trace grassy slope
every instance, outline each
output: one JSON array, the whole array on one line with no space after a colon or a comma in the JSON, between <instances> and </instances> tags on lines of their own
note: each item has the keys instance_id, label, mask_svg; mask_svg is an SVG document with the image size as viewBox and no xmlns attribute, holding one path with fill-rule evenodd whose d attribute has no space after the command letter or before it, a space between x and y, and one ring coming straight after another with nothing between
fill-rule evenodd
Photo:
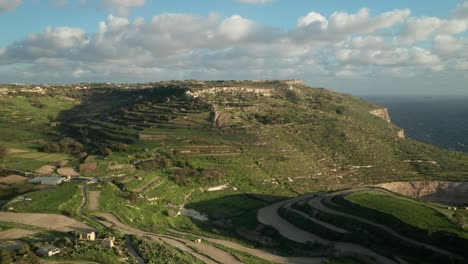
<instances>
[{"instance_id":1,"label":"grassy slope","mask_svg":"<svg viewBox=\"0 0 468 264\"><path fill-rule=\"evenodd\" d=\"M204 224L181 217L172 217L180 205L185 205L211 215L221 214L233 219L234 225L246 225L255 229L255 210L266 204L247 194L271 195L279 199L317 190L332 189L396 180L423 179L454 179L463 180L468 178L468 155L441 149L411 140L397 138L397 127L369 114L369 110L380 107L363 100L326 90L300 86L295 87L296 96L288 96L288 86L280 82L252 83L215 82L197 86L188 82L175 82L175 92L185 87L194 91L215 86L240 86L258 88L274 88L272 97L249 94L215 94L202 96L202 101L188 98L178 92L172 96L156 91L166 85L158 84L158 88L138 91L124 91L117 88L92 89L79 105L59 97L45 96L39 100L49 103L49 108L40 110L30 105L27 100L15 97L2 99L2 110L9 109L0 123L1 145L33 149L40 140L57 140L56 136L47 135L50 131L63 133L85 143L88 152L95 152L100 146L121 143L129 144L127 151L113 153L102 161L98 171L89 175L98 176L109 174L103 164L113 161L126 164L168 155L176 167L178 161L188 161L194 169L218 169L225 173L224 180L198 182L191 180L184 186L176 184L171 176L171 170L137 171L118 179L119 187L109 182L103 182L101 189L100 210L115 213L124 222L147 230L158 231L164 227L175 227L196 230ZM58 187L54 198L61 201L49 204L50 196L33 197L39 207L26 206L20 210L28 211L56 212L59 205L69 209L58 212L73 211L76 205L71 194L61 195L62 190L72 187ZM48 162L14 155L3 161L8 165L32 170ZM129 202L130 190L143 186L156 176L162 177L133 203ZM211 105L216 105L221 115L220 123L214 126L210 120ZM229 188L223 192L205 193L200 189L224 184L228 182ZM138 133L163 136L157 141L138 141ZM49 127L47 118L49 114L57 117L62 124L56 128ZM435 160L439 165L407 163L403 160ZM14 115L15 108L22 113L24 122L18 123L7 117ZM26 119L32 117L38 122L28 123ZM80 128L87 131L85 136L78 133ZM370 166L366 168L357 168L353 166Z\"/></svg>"},{"instance_id":2,"label":"grassy slope","mask_svg":"<svg viewBox=\"0 0 468 264\"><path fill-rule=\"evenodd\" d=\"M431 231L445 231L458 234L467 238L468 238L468 233L455 224L442 214L421 202L406 199L391 195L384 195L378 192L358 192L347 196L346 199L362 206L390 214L408 224Z\"/></svg>"}]
</instances>

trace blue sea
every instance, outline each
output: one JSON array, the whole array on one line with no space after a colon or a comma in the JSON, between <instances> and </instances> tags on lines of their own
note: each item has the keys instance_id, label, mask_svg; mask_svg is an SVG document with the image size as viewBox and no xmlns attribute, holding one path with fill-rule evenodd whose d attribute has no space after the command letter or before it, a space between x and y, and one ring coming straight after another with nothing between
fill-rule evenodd
<instances>
[{"instance_id":1,"label":"blue sea","mask_svg":"<svg viewBox=\"0 0 468 264\"><path fill-rule=\"evenodd\" d=\"M390 97L381 96L377 97L365 97L363 98L388 108L392 119L393 123L404 129L407 137L445 148L468 152L468 97Z\"/></svg>"}]
</instances>

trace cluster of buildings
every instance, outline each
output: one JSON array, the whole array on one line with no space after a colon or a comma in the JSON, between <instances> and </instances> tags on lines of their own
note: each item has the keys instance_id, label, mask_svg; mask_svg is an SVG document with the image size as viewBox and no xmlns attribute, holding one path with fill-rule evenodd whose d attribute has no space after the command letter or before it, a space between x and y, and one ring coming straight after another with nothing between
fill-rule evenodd
<instances>
[{"instance_id":1,"label":"cluster of buildings","mask_svg":"<svg viewBox=\"0 0 468 264\"><path fill-rule=\"evenodd\" d=\"M81 241L86 241L98 243L105 248L113 248L115 245L115 238L113 237L109 237L102 239L97 239L95 231L86 231L84 232L80 232L78 235L77 239ZM58 254L61 253L61 249L57 247L53 246L46 246L48 247L41 248L35 251L36 254L40 256L46 257L50 257Z\"/></svg>"}]
</instances>

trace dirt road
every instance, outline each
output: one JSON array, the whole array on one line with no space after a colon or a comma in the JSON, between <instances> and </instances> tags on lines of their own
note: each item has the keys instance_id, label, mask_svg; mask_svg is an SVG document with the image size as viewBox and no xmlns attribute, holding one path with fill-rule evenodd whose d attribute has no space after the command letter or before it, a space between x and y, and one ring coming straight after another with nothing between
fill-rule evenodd
<instances>
[{"instance_id":1,"label":"dirt road","mask_svg":"<svg viewBox=\"0 0 468 264\"><path fill-rule=\"evenodd\" d=\"M175 230L170 231L176 234L187 235L195 236L212 243L220 245L229 248L252 255L253 256L266 260L271 262L285 264L297 264L322 263L326 261L326 258L299 257L285 257L279 256L263 250L251 248L241 245L231 241L207 237L193 234L182 232Z\"/></svg>"},{"instance_id":2,"label":"dirt road","mask_svg":"<svg viewBox=\"0 0 468 264\"><path fill-rule=\"evenodd\" d=\"M284 237L296 242L304 244L308 242L317 243L331 246L342 255L354 256L357 254L369 257L373 259L378 263L389 264L397 264L397 262L391 260L368 249L359 245L350 243L340 242L336 242L324 239L316 235L298 228L279 216L278 211L280 208L286 204L293 203L303 200L307 200L315 197L319 194L309 194L307 195L301 196L285 201L280 202L261 209L259 211L257 217L258 221L263 224L274 228Z\"/></svg>"}]
</instances>

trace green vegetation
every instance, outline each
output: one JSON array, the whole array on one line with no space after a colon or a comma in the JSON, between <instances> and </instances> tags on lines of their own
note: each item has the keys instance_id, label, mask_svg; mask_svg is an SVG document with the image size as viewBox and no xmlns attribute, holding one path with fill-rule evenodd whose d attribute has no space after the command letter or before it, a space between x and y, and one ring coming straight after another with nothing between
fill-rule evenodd
<instances>
[{"instance_id":1,"label":"green vegetation","mask_svg":"<svg viewBox=\"0 0 468 264\"><path fill-rule=\"evenodd\" d=\"M204 263L199 260L191 255L180 251L160 241L151 241L147 239L140 239L132 236L132 243L139 254L145 261L145 263L154 264L170 264L189 263L193 263L197 264Z\"/></svg>"},{"instance_id":2,"label":"green vegetation","mask_svg":"<svg viewBox=\"0 0 468 264\"><path fill-rule=\"evenodd\" d=\"M0 159L4 159L6 156L8 152L8 149L6 147L0 146Z\"/></svg>"},{"instance_id":3,"label":"green vegetation","mask_svg":"<svg viewBox=\"0 0 468 264\"><path fill-rule=\"evenodd\" d=\"M385 195L375 192L359 192L346 196L346 199L362 206L383 212L392 215L397 218L406 223L432 232L439 231L445 231L455 233L459 233L468 238L468 232L464 232L460 227L455 224L442 214L430 207L420 202Z\"/></svg>"},{"instance_id":4,"label":"green vegetation","mask_svg":"<svg viewBox=\"0 0 468 264\"><path fill-rule=\"evenodd\" d=\"M0 165L7 169L32 172L44 165L55 165L79 168L81 176L102 177L98 184L89 185L88 190L99 191L98 210L90 212L84 207L84 213L106 212L115 214L123 223L148 231L163 232L170 228L183 229L193 233L209 233L246 243L245 238L257 241L281 240L281 247L288 252L301 247L284 239L269 228L258 228L256 210L279 200L310 192L402 180L468 180L468 154L445 150L408 139L398 139L399 128L369 113L379 106L351 96L281 81L246 82L240 81L182 81L120 86L104 84L85 84L91 89L76 89L72 86L47 86L44 93L37 94L14 88L11 93L0 98ZM423 205L405 200L396 201L383 196L375 197L368 193L348 197L362 204L357 212L363 215L388 214L381 217L390 221L388 215L403 223L423 230L414 237L419 239L428 237L427 232L434 232L434 237L445 235L438 232L464 233L456 224L468 221L464 212L447 219ZM82 199L79 186L72 183L42 190L43 186L20 183L13 185L0 185L1 199L11 199L17 194L30 192L27 196L32 201L20 200L8 204L19 212L62 213L79 219L77 213ZM139 245L149 259L154 253L149 248L160 248L163 252L157 258L172 256L184 262L188 256L163 244L155 244L145 241ZM211 221L205 222L179 215L182 208L190 208L210 217ZM318 217L341 224L345 220L317 213ZM350 201L337 199L334 206L348 208ZM374 230L370 227L347 221L346 226L358 225L363 229ZM239 258L255 262L254 258L239 253ZM315 229L325 236L334 237L339 235ZM398 224L405 234L415 230ZM16 148L16 153L6 153L6 148ZM400 240L391 240L396 249ZM88 252L97 252L99 248L90 248ZM343 259L335 262L349 262L353 260ZM274 249L278 244L266 243ZM217 186L219 191L208 191ZM389 235L375 231L383 237Z\"/></svg>"},{"instance_id":5,"label":"green vegetation","mask_svg":"<svg viewBox=\"0 0 468 264\"><path fill-rule=\"evenodd\" d=\"M11 205L15 211L19 212L42 213L60 213L71 216L76 216L76 213L81 202L81 193L78 186L73 183L66 183L56 187L52 187L39 191L30 193L26 196L32 200L28 201L19 201Z\"/></svg>"}]
</instances>

